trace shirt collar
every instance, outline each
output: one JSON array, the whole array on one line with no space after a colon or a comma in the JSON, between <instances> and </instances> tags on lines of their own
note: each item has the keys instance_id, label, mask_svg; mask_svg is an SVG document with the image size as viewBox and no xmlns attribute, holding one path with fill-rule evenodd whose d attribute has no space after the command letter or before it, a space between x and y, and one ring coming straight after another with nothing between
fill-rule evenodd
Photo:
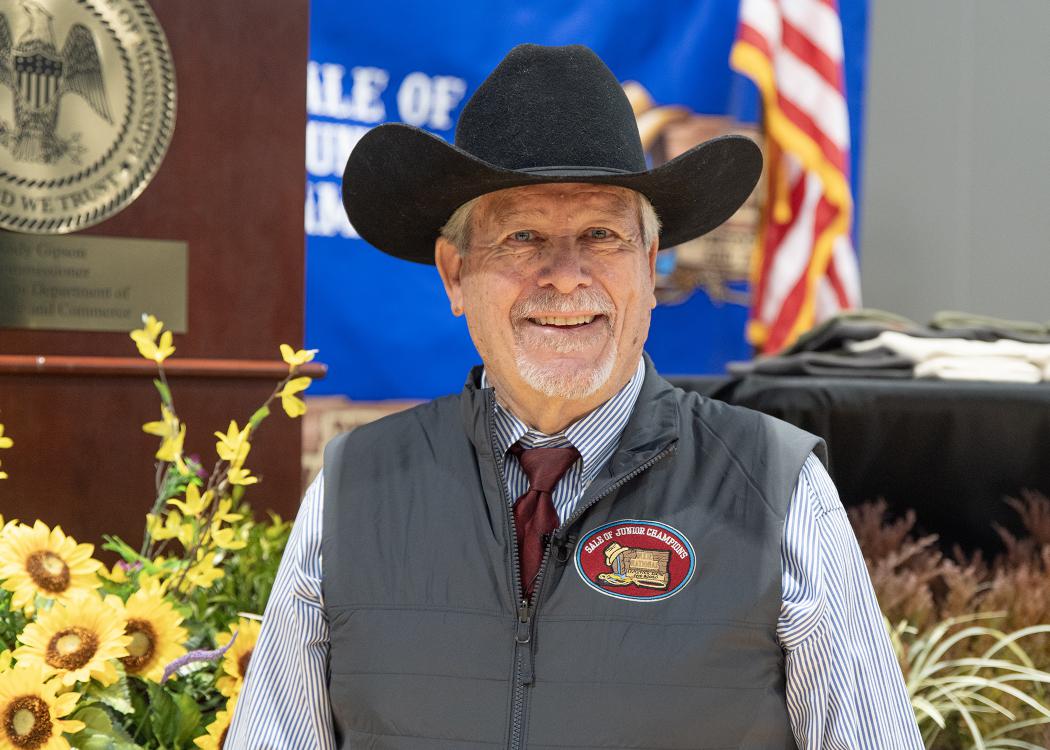
<instances>
[{"instance_id":1,"label":"shirt collar","mask_svg":"<svg viewBox=\"0 0 1050 750\"><path fill-rule=\"evenodd\" d=\"M498 451L502 455L519 440L527 447L557 447L570 444L580 452L582 460L582 479L586 484L595 476L614 451L633 409L643 382L645 373L644 360L640 359L632 378L617 394L593 411L557 434L547 435L531 428L495 400L495 425ZM481 388L491 387L483 371L481 379Z\"/></svg>"}]
</instances>

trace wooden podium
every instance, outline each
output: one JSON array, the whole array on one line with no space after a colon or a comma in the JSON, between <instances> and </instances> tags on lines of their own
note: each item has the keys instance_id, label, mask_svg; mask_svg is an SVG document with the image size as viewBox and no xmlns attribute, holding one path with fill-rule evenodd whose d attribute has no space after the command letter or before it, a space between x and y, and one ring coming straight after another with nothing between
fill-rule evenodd
<instances>
[{"instance_id":1,"label":"wooden podium","mask_svg":"<svg viewBox=\"0 0 1050 750\"><path fill-rule=\"evenodd\" d=\"M280 343L302 346L304 303L304 184L305 97L309 0L254 0L242 4L206 0L150 0L168 40L176 70L177 110L172 143L155 177L142 194L121 213L80 233L101 236L185 241L188 245L188 331L175 337L176 353L165 365L179 415L187 423L186 454L199 454L209 469L215 460L215 430L225 430L230 418L243 425L287 370L277 350ZM0 421L16 444L0 454L8 479L0 481L0 515L31 523L37 517L85 542L100 543L102 533L116 533L137 546L154 493L154 455L159 439L141 432L141 424L161 418L151 363L139 357L127 333L32 330L0 328ZM263 479L246 494L257 511L268 508L291 517L300 501L301 423L287 417L278 406L258 431L247 465ZM324 369L315 366L305 373L317 376Z\"/></svg>"}]
</instances>

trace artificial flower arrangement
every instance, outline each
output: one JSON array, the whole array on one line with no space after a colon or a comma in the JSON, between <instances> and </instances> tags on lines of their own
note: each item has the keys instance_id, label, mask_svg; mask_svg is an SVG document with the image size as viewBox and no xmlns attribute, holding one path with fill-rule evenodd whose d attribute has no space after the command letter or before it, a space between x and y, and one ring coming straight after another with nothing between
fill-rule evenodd
<instances>
[{"instance_id":1,"label":"artificial flower arrangement","mask_svg":"<svg viewBox=\"0 0 1050 750\"><path fill-rule=\"evenodd\" d=\"M210 472L183 448L187 428L178 415L164 371L164 361L175 352L171 332L152 316L144 316L143 327L130 333L141 355L157 364L161 419L143 425L143 431L161 438L157 452L156 497L146 519L143 545L137 550L118 537L107 537L103 547L121 557L110 569L94 558L94 545L83 544L38 519L31 525L0 518L0 750L117 750L222 748L259 630L261 617L291 525L275 515L257 523L242 498L245 488L259 481L246 464L255 432L278 400L289 417L300 417L307 409L299 395L312 381L298 372L317 352L279 347L289 372L243 426L232 420L224 432L215 432L217 460ZM0 424L0 449L14 445Z\"/></svg>"}]
</instances>

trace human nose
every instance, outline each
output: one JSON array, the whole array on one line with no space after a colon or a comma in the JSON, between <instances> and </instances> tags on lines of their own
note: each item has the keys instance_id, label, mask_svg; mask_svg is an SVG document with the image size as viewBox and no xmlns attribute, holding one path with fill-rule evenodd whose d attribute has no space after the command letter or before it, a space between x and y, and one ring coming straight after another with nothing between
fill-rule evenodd
<instances>
[{"instance_id":1,"label":"human nose","mask_svg":"<svg viewBox=\"0 0 1050 750\"><path fill-rule=\"evenodd\" d=\"M591 285L591 278L587 256L571 237L558 237L549 242L543 257L543 261L537 282L540 286L551 286L561 293L568 294L580 287L585 287Z\"/></svg>"}]
</instances>

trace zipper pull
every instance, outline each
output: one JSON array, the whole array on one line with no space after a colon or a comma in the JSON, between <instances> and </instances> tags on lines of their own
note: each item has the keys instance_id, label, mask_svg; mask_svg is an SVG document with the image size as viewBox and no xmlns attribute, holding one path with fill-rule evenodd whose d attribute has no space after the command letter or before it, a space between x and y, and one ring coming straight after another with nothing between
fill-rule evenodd
<instances>
[{"instance_id":1,"label":"zipper pull","mask_svg":"<svg viewBox=\"0 0 1050 750\"><path fill-rule=\"evenodd\" d=\"M531 639L531 628L530 630L532 609L528 600L523 599L518 608L518 622L516 627L515 642L522 645L528 644Z\"/></svg>"},{"instance_id":2,"label":"zipper pull","mask_svg":"<svg viewBox=\"0 0 1050 750\"><path fill-rule=\"evenodd\" d=\"M532 684L534 677L533 655L531 645L531 618L533 610L528 600L523 600L519 606L518 613L518 621L516 628L515 641L517 645L524 647L525 653L520 656L520 673L521 684L526 685Z\"/></svg>"}]
</instances>

